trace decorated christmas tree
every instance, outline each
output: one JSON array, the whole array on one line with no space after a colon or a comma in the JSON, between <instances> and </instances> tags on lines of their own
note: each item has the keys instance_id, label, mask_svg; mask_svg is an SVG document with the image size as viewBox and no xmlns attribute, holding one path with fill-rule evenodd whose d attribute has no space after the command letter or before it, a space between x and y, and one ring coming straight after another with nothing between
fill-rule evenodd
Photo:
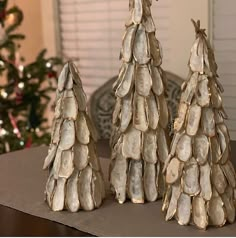
<instances>
[{"instance_id":1,"label":"decorated christmas tree","mask_svg":"<svg viewBox=\"0 0 236 238\"><path fill-rule=\"evenodd\" d=\"M116 97L116 103L113 115L113 130L110 142L112 151L110 167L110 181L112 189L119 203L124 203L127 195L133 203L144 203L146 201L152 202L163 195L164 187L163 179L161 171L162 165L168 157L168 134L167 129L169 118L167 103L165 97L165 89L166 85L165 72L161 69L162 59L160 44L155 35L156 30L151 13L151 1L135 0L130 0L130 17L126 23L126 30L124 35L121 53L122 64L118 78L114 85L114 89Z\"/></svg>"},{"instance_id":2,"label":"decorated christmas tree","mask_svg":"<svg viewBox=\"0 0 236 238\"><path fill-rule=\"evenodd\" d=\"M19 52L20 46L19 42L25 38L23 34L14 33L23 21L23 13L19 8L15 6L7 10L7 0L2 0L0 3L0 153L12 151L35 145L47 144L50 140L50 136L47 131L48 127L47 123L47 119L44 114L50 99L49 93L55 91L53 84L55 84L57 75L55 66L62 64L58 58L45 58L46 50L41 51L34 62L25 65L23 57L21 57Z\"/></svg>"},{"instance_id":3,"label":"decorated christmas tree","mask_svg":"<svg viewBox=\"0 0 236 238\"><path fill-rule=\"evenodd\" d=\"M49 168L49 176L46 188L46 201L53 211L60 211L66 208L72 212L76 212L81 208L85 210L92 210L100 206L105 195L105 191L103 177L99 161L97 157L95 148L96 132L87 114L86 107L86 96L83 90L79 74L73 63L67 63L64 67L59 78L58 83L57 95L55 113L51 136L51 142L48 155L45 160L44 169Z\"/></svg>"},{"instance_id":4,"label":"decorated christmas tree","mask_svg":"<svg viewBox=\"0 0 236 238\"><path fill-rule=\"evenodd\" d=\"M179 108L178 117L175 121L175 135L171 147L170 154L166 163L166 182L168 186L162 210L166 210L166 220L170 220L174 215L180 225L189 225L192 221L199 229L206 229L208 225L220 227L224 225L227 221L231 223L235 222L236 182L236 175L235 170L230 160L230 140L229 133L224 121L227 117L222 105L221 93L223 92L223 88L218 80L217 67L213 51L208 41L205 31L200 28L200 20L196 23L193 21L196 33L196 39L191 50L191 54L189 62L190 72L189 78L182 86L182 93Z\"/></svg>"}]
</instances>

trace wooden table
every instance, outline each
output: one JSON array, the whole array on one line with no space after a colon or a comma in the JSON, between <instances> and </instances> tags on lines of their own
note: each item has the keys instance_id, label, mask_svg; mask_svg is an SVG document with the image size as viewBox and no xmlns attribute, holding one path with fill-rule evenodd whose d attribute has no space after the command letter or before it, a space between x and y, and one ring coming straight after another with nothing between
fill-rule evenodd
<instances>
[{"instance_id":1,"label":"wooden table","mask_svg":"<svg viewBox=\"0 0 236 238\"><path fill-rule=\"evenodd\" d=\"M90 236L92 235L77 230L60 224L55 222L29 215L19 211L9 208L0 205L0 236ZM98 144L98 152L99 156L104 157L109 157L110 152L108 144L108 141L100 141ZM232 142L232 159L235 166L236 166L236 142Z\"/></svg>"}]
</instances>

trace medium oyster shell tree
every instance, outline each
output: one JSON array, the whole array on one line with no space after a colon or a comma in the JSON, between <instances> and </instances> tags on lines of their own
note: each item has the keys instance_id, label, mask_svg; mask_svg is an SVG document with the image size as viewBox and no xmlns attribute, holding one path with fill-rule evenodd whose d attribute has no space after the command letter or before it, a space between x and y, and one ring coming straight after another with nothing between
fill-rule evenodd
<instances>
[{"instance_id":1,"label":"medium oyster shell tree","mask_svg":"<svg viewBox=\"0 0 236 238\"><path fill-rule=\"evenodd\" d=\"M76 67L73 63L69 62L64 67L59 77L56 102L55 112L51 135L51 142L48 153L43 166L44 169L49 169L49 175L45 190L46 200L50 208L54 211L59 211L66 209L72 212L76 212L81 209L90 211L100 206L105 195L103 175L99 161L97 157L95 144L96 138L96 133L87 114L86 107L86 96L83 90L79 74Z\"/></svg>"},{"instance_id":2,"label":"medium oyster shell tree","mask_svg":"<svg viewBox=\"0 0 236 238\"><path fill-rule=\"evenodd\" d=\"M126 30L123 38L121 54L122 64L117 81L113 85L116 97L116 103L113 115L113 129L110 143L112 152L110 166L110 182L113 193L114 192L119 203L124 203L127 197L134 203L152 202L163 196L164 190L164 179L161 172L163 164L168 156L169 151L168 125L169 117L165 93L166 83L165 72L161 69L162 59L160 44L155 35L156 29L152 17L150 8L153 2L149 0L145 1L141 0L130 0L130 17L126 23Z\"/></svg>"},{"instance_id":3,"label":"medium oyster shell tree","mask_svg":"<svg viewBox=\"0 0 236 238\"><path fill-rule=\"evenodd\" d=\"M228 130L225 124L225 120L227 116L223 108L221 95L223 88L218 80L217 67L213 51L207 39L205 31L200 28L200 20L196 24L193 20L196 32L196 39L191 50L191 54L189 62L190 72L188 79L182 86L182 93L179 106L178 117L175 121L175 135L173 139L169 156L164 169L168 186L163 205L163 210L166 211L166 221L175 217L180 225L187 225L191 223L195 224L199 229L206 229L208 225L219 227L223 226L227 222L232 223L235 221L236 183L236 173L230 159L230 139Z\"/></svg>"}]
</instances>

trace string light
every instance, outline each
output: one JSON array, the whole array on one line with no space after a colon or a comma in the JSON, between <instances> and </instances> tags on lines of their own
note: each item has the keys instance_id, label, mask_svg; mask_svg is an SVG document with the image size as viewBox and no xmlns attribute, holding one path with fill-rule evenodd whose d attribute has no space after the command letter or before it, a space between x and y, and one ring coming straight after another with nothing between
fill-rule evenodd
<instances>
[{"instance_id":1,"label":"string light","mask_svg":"<svg viewBox=\"0 0 236 238\"><path fill-rule=\"evenodd\" d=\"M27 75L27 78L31 78L31 74L29 72Z\"/></svg>"},{"instance_id":2,"label":"string light","mask_svg":"<svg viewBox=\"0 0 236 238\"><path fill-rule=\"evenodd\" d=\"M8 94L3 88L1 91L1 95L3 98L7 98Z\"/></svg>"},{"instance_id":3,"label":"string light","mask_svg":"<svg viewBox=\"0 0 236 238\"><path fill-rule=\"evenodd\" d=\"M52 66L53 65L49 62L47 62L46 65L47 68L51 68Z\"/></svg>"},{"instance_id":4,"label":"string light","mask_svg":"<svg viewBox=\"0 0 236 238\"><path fill-rule=\"evenodd\" d=\"M20 141L20 145L23 146L24 146L24 141Z\"/></svg>"},{"instance_id":5,"label":"string light","mask_svg":"<svg viewBox=\"0 0 236 238\"><path fill-rule=\"evenodd\" d=\"M0 66L3 67L5 66L4 62L0 60Z\"/></svg>"},{"instance_id":6,"label":"string light","mask_svg":"<svg viewBox=\"0 0 236 238\"><path fill-rule=\"evenodd\" d=\"M14 134L18 134L19 132L18 128L14 128L13 132Z\"/></svg>"},{"instance_id":7,"label":"string light","mask_svg":"<svg viewBox=\"0 0 236 238\"><path fill-rule=\"evenodd\" d=\"M4 124L3 123L2 119L1 121L0 119L0 125Z\"/></svg>"},{"instance_id":8,"label":"string light","mask_svg":"<svg viewBox=\"0 0 236 238\"><path fill-rule=\"evenodd\" d=\"M15 19L15 14L12 13L7 16L7 20L8 24L12 25L13 23L14 25Z\"/></svg>"},{"instance_id":9,"label":"string light","mask_svg":"<svg viewBox=\"0 0 236 238\"><path fill-rule=\"evenodd\" d=\"M24 82L20 82L19 84L18 82L18 87L21 89L25 88L24 87Z\"/></svg>"},{"instance_id":10,"label":"string light","mask_svg":"<svg viewBox=\"0 0 236 238\"><path fill-rule=\"evenodd\" d=\"M18 69L22 72L23 72L24 68L24 66L23 65L19 65Z\"/></svg>"},{"instance_id":11,"label":"string light","mask_svg":"<svg viewBox=\"0 0 236 238\"><path fill-rule=\"evenodd\" d=\"M7 131L3 128L1 129L0 130L0 136L2 137L6 135L7 135Z\"/></svg>"}]
</instances>

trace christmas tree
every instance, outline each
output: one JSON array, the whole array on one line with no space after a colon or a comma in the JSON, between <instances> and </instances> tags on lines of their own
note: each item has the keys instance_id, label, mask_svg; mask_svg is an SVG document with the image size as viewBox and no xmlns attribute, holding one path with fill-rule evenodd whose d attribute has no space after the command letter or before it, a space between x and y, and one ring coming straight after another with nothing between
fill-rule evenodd
<instances>
[{"instance_id":1,"label":"christmas tree","mask_svg":"<svg viewBox=\"0 0 236 238\"><path fill-rule=\"evenodd\" d=\"M45 160L44 169L49 168L49 176L46 188L46 201L53 211L60 211L66 208L72 212L76 212L81 208L85 210L92 210L100 206L105 195L105 188L99 160L96 154L94 141L96 141L97 136L95 131L87 114L86 107L86 96L83 90L79 74L74 64L70 62L65 65L58 80L58 86L54 121L52 129L51 142L48 155Z\"/></svg>"},{"instance_id":2,"label":"christmas tree","mask_svg":"<svg viewBox=\"0 0 236 238\"><path fill-rule=\"evenodd\" d=\"M124 203L127 195L133 203L144 203L146 201L152 202L163 195L164 185L162 174L162 165L168 157L168 134L167 129L169 118L167 103L165 97L166 80L165 73L161 68L162 58L160 44L155 35L156 30L151 13L151 1L135 0L130 0L130 9L131 15L126 24L126 31L123 40L121 54L122 64L118 78L114 85L114 89L116 97L116 103L113 115L113 130L111 138L111 144L112 152L110 168L110 181L112 189L119 203Z\"/></svg>"},{"instance_id":3,"label":"christmas tree","mask_svg":"<svg viewBox=\"0 0 236 238\"><path fill-rule=\"evenodd\" d=\"M47 131L47 119L44 114L46 108L50 99L49 93L55 91L54 84L55 84L57 75L55 66L60 65L62 60L54 57L45 58L46 50L41 51L34 62L28 64L24 64L24 59L20 56L19 51L20 46L19 42L25 38L23 34L14 33L23 21L23 13L19 8L15 6L7 10L7 0L2 0L0 3L0 74L1 78L0 85L0 153L3 153L20 149L34 145L48 144L50 140L50 136Z\"/></svg>"},{"instance_id":4,"label":"christmas tree","mask_svg":"<svg viewBox=\"0 0 236 238\"><path fill-rule=\"evenodd\" d=\"M184 225L188 225L191 221L200 229L206 229L208 225L220 227L224 225L227 221L231 223L235 222L236 200L236 175L235 170L230 160L230 140L229 133L224 120L227 116L223 108L221 95L223 88L218 80L217 67L213 51L209 43L204 29L200 29L200 20L196 23L193 21L196 33L196 39L191 50L191 56L189 62L190 72L188 80L182 86L182 93L179 108L178 117L175 121L175 135L172 144L170 154L166 163L166 183L169 184L162 209L166 211L166 221L175 216L179 224Z\"/></svg>"}]
</instances>

